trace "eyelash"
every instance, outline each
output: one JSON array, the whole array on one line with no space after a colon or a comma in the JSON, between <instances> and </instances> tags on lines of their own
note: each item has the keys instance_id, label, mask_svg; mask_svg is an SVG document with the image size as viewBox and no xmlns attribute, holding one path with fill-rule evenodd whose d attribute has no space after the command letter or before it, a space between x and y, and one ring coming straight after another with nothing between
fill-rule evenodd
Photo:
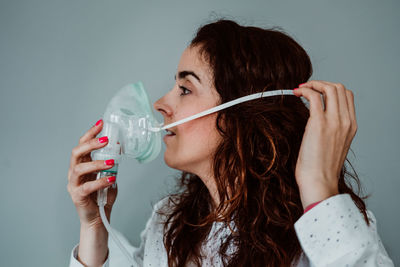
<instances>
[{"instance_id":1,"label":"eyelash","mask_svg":"<svg viewBox=\"0 0 400 267\"><path fill-rule=\"evenodd\" d=\"M189 92L191 92L191 91L187 89L187 88L183 86L179 86L180 90L181 88L184 93L185 91L185 90ZM183 96L188 94L182 93L181 92L180 96Z\"/></svg>"}]
</instances>

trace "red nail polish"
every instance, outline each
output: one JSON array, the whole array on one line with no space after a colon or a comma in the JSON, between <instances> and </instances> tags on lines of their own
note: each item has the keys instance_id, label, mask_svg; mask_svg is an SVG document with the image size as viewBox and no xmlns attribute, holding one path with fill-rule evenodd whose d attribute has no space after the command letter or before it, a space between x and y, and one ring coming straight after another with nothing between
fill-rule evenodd
<instances>
[{"instance_id":1,"label":"red nail polish","mask_svg":"<svg viewBox=\"0 0 400 267\"><path fill-rule=\"evenodd\" d=\"M304 84L306 83L301 83L300 85L299 83L299 87Z\"/></svg>"},{"instance_id":2,"label":"red nail polish","mask_svg":"<svg viewBox=\"0 0 400 267\"><path fill-rule=\"evenodd\" d=\"M102 121L102 119L101 119L97 121L95 125L98 126Z\"/></svg>"},{"instance_id":3,"label":"red nail polish","mask_svg":"<svg viewBox=\"0 0 400 267\"><path fill-rule=\"evenodd\" d=\"M110 184L111 183L115 182L116 178L116 176L110 176L112 177L108 177L107 180Z\"/></svg>"},{"instance_id":4,"label":"red nail polish","mask_svg":"<svg viewBox=\"0 0 400 267\"><path fill-rule=\"evenodd\" d=\"M108 165L114 165L114 159L108 159L110 160L105 160L105 164Z\"/></svg>"},{"instance_id":5,"label":"red nail polish","mask_svg":"<svg viewBox=\"0 0 400 267\"><path fill-rule=\"evenodd\" d=\"M108 141L108 137L106 136L100 138L97 140L101 143L107 142Z\"/></svg>"},{"instance_id":6,"label":"red nail polish","mask_svg":"<svg viewBox=\"0 0 400 267\"><path fill-rule=\"evenodd\" d=\"M297 88L292 89L295 90L299 88Z\"/></svg>"}]
</instances>

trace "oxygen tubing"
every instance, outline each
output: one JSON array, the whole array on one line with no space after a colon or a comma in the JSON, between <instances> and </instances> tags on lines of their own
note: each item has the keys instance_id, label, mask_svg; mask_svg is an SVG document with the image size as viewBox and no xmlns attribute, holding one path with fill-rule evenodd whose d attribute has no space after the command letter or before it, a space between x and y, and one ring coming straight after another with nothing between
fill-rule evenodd
<instances>
[{"instance_id":1,"label":"oxygen tubing","mask_svg":"<svg viewBox=\"0 0 400 267\"><path fill-rule=\"evenodd\" d=\"M107 231L117 245L123 253L127 258L131 264L130 266L135 266L135 262L133 258L129 253L128 251L121 242L118 238L114 231L114 230L109 223L105 214L105 210L104 207L107 202L107 196L108 188L105 188L101 190L98 190L98 203L101 219ZM97 175L99 179L101 174L100 171Z\"/></svg>"}]
</instances>

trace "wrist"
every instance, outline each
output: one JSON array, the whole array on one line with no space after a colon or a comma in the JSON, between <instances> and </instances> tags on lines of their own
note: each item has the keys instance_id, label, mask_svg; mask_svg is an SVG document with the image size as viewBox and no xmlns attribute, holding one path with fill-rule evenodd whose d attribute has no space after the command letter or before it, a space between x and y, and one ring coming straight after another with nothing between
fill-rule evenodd
<instances>
[{"instance_id":1,"label":"wrist","mask_svg":"<svg viewBox=\"0 0 400 267\"><path fill-rule=\"evenodd\" d=\"M90 225L90 226L85 225L81 225L80 238L77 257L78 261L87 266L102 266L107 258L108 252L108 233L104 226L103 227Z\"/></svg>"},{"instance_id":2,"label":"wrist","mask_svg":"<svg viewBox=\"0 0 400 267\"><path fill-rule=\"evenodd\" d=\"M309 206L317 202L319 202L318 203L335 195L339 194L338 187L336 186L327 186L325 185L321 186L313 184L310 185L312 186L304 187L299 187L300 191L300 197L302 202L303 208L304 209L305 209Z\"/></svg>"},{"instance_id":3,"label":"wrist","mask_svg":"<svg viewBox=\"0 0 400 267\"><path fill-rule=\"evenodd\" d=\"M304 214L308 211L310 210L321 202L322 201L319 201L315 202L307 206L306 207L303 212Z\"/></svg>"},{"instance_id":4,"label":"wrist","mask_svg":"<svg viewBox=\"0 0 400 267\"><path fill-rule=\"evenodd\" d=\"M96 214L92 214L91 216L82 216L80 219L81 231L82 229L87 230L101 230L105 229L103 222L99 213L98 211ZM111 223L110 219L111 215L111 209L109 209L105 208L105 214L107 219L109 223Z\"/></svg>"},{"instance_id":5,"label":"wrist","mask_svg":"<svg viewBox=\"0 0 400 267\"><path fill-rule=\"evenodd\" d=\"M94 222L82 222L81 220L80 226L80 230L84 232L94 232L92 233L101 232L107 232L105 227L101 220Z\"/></svg>"}]
</instances>

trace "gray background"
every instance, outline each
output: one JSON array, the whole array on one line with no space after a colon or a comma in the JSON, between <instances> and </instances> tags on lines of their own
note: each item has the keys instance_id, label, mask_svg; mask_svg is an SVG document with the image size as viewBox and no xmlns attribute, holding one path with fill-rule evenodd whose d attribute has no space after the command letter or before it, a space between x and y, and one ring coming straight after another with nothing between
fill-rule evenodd
<instances>
[{"instance_id":1,"label":"gray background","mask_svg":"<svg viewBox=\"0 0 400 267\"><path fill-rule=\"evenodd\" d=\"M350 153L350 158L367 191L373 196L366 202L378 219L378 230L388 252L396 263L400 265L399 233L398 229L399 211L399 104L400 94L399 61L400 34L399 1L247 1L158 1L136 1L72 0L8 1L0 0L0 123L1 127L0 154L1 185L0 198L0 266L59 266L68 264L71 249L79 240L79 220L66 189L70 152L80 138L102 115L109 98L125 84L142 80L153 102L167 92L174 84L174 76L181 53L193 36L198 26L217 16L225 16L244 24L264 27L281 26L309 52L314 68L313 78L342 83L355 94L358 131L352 145L355 156ZM156 160L144 166L129 160L122 163L118 179L120 192L112 215L112 225L124 233L137 246L139 241L139 235L151 211L151 205L164 195L178 172L167 167L161 155Z\"/></svg>"}]
</instances>

